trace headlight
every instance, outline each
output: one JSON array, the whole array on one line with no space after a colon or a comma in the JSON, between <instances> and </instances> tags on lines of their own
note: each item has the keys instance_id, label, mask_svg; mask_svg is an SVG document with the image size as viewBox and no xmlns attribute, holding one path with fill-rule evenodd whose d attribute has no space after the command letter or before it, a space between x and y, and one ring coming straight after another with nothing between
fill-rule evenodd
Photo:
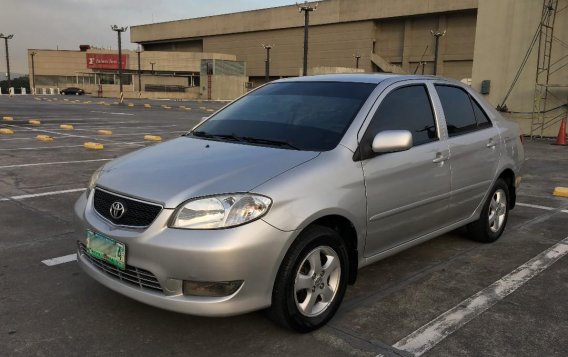
<instances>
[{"instance_id":1,"label":"headlight","mask_svg":"<svg viewBox=\"0 0 568 357\"><path fill-rule=\"evenodd\" d=\"M102 166L96 170L91 177L89 181L88 187L88 191L92 190L95 186L98 179L101 173L104 166Z\"/></svg>"},{"instance_id":2,"label":"headlight","mask_svg":"<svg viewBox=\"0 0 568 357\"><path fill-rule=\"evenodd\" d=\"M177 209L170 226L173 228L194 229L216 229L233 227L247 223L262 217L268 210L272 202L270 198L254 194L229 194L209 197L192 200L185 203Z\"/></svg>"}]
</instances>

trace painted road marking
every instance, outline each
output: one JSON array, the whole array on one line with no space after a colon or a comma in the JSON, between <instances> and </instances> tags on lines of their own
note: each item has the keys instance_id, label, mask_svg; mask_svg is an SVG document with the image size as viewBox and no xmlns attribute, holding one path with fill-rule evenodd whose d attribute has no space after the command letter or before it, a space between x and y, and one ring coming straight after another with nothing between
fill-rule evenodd
<instances>
[{"instance_id":1,"label":"painted road marking","mask_svg":"<svg viewBox=\"0 0 568 357\"><path fill-rule=\"evenodd\" d=\"M105 139L98 137L98 139L92 136L77 135L69 134L48 130L39 129L27 127L21 127L14 125L8 125L11 126L21 128L36 132L42 132L59 135L70 137L97 140L116 143L116 141ZM122 142L125 144L139 146L144 146L138 144L127 142Z\"/></svg>"},{"instance_id":2,"label":"painted road marking","mask_svg":"<svg viewBox=\"0 0 568 357\"><path fill-rule=\"evenodd\" d=\"M32 150L45 150L50 149L69 148L82 147L85 145L65 145L61 146L52 146L32 147L14 148L4 149L0 149L0 151L9 151ZM116 142L112 142L104 145L112 146L115 145L121 146L120 145L130 146L133 144L151 144L146 141L140 141L138 142L130 142L126 143ZM143 146L147 146L145 145L140 145Z\"/></svg>"},{"instance_id":3,"label":"painted road marking","mask_svg":"<svg viewBox=\"0 0 568 357\"><path fill-rule=\"evenodd\" d=\"M530 204L520 203L516 203L516 205L523 207L527 207L532 208L546 210L551 211L556 209L554 208L545 206Z\"/></svg>"},{"instance_id":4,"label":"painted road marking","mask_svg":"<svg viewBox=\"0 0 568 357\"><path fill-rule=\"evenodd\" d=\"M53 266L61 264L70 262L75 261L77 260L77 256L75 252L74 254L71 254L64 256L51 259L44 260L41 262L48 266Z\"/></svg>"},{"instance_id":5,"label":"painted road marking","mask_svg":"<svg viewBox=\"0 0 568 357\"><path fill-rule=\"evenodd\" d=\"M397 342L393 347L410 353L416 356L420 356L434 347L448 336L493 306L553 264L568 253L568 237L541 253L491 285L472 296Z\"/></svg>"},{"instance_id":6,"label":"painted road marking","mask_svg":"<svg viewBox=\"0 0 568 357\"><path fill-rule=\"evenodd\" d=\"M73 189L47 192L34 194L30 194L14 196L7 198L0 198L0 201L23 200L24 199L39 197L49 196L63 194L69 193L78 192L86 190L86 188L80 188L76 189Z\"/></svg>"},{"instance_id":7,"label":"painted road marking","mask_svg":"<svg viewBox=\"0 0 568 357\"><path fill-rule=\"evenodd\" d=\"M23 167L36 166L53 165L70 164L81 163L92 162L109 161L114 160L111 158L109 159L94 159L88 160L68 161L54 162L44 163L22 164L10 165L0 166L0 169L12 168Z\"/></svg>"}]
</instances>

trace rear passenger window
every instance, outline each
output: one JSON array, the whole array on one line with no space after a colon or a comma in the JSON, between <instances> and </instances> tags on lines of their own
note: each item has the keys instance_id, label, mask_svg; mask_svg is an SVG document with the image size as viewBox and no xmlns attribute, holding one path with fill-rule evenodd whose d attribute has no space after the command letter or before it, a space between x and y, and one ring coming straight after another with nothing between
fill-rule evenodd
<instances>
[{"instance_id":1,"label":"rear passenger window","mask_svg":"<svg viewBox=\"0 0 568 357\"><path fill-rule=\"evenodd\" d=\"M493 126L491 122L484 111L481 107L476 101L475 99L471 98L471 103L472 101L474 111L478 126L480 129L489 127Z\"/></svg>"},{"instance_id":2,"label":"rear passenger window","mask_svg":"<svg viewBox=\"0 0 568 357\"><path fill-rule=\"evenodd\" d=\"M437 132L433 112L428 94L425 86L421 85L415 85L395 89L384 98L374 116L365 135L366 143L369 148L375 135L382 131L391 130L407 130L411 132L413 137L413 146L416 146L438 140Z\"/></svg>"},{"instance_id":3,"label":"rear passenger window","mask_svg":"<svg viewBox=\"0 0 568 357\"><path fill-rule=\"evenodd\" d=\"M441 101L447 126L449 136L451 137L477 130L478 128L476 119L470 99L469 95L461 89L456 87L440 85L436 85L436 90Z\"/></svg>"}]
</instances>

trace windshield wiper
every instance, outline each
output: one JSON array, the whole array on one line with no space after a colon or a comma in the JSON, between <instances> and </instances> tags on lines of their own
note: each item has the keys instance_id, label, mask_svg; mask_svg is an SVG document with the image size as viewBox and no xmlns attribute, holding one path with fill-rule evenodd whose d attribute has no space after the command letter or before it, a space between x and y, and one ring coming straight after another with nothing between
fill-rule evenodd
<instances>
[{"instance_id":1,"label":"windshield wiper","mask_svg":"<svg viewBox=\"0 0 568 357\"><path fill-rule=\"evenodd\" d=\"M233 134L212 134L212 136L224 139L228 139L229 140L242 142L243 140L244 139L240 137Z\"/></svg>"},{"instance_id":2,"label":"windshield wiper","mask_svg":"<svg viewBox=\"0 0 568 357\"><path fill-rule=\"evenodd\" d=\"M212 139L216 139L216 138L234 141L239 142L246 142L256 144L263 144L273 146L283 147L287 147L296 150L302 150L294 145L288 142L284 141L270 139L266 139L250 137L241 137L234 134L212 134L202 131L195 131L190 134L198 137L202 137Z\"/></svg>"},{"instance_id":3,"label":"windshield wiper","mask_svg":"<svg viewBox=\"0 0 568 357\"><path fill-rule=\"evenodd\" d=\"M241 142L245 140L233 134L213 134L202 131L195 131L191 133L191 134L197 137L201 137L211 139L222 139Z\"/></svg>"},{"instance_id":4,"label":"windshield wiper","mask_svg":"<svg viewBox=\"0 0 568 357\"><path fill-rule=\"evenodd\" d=\"M189 133L197 137L213 138L215 136L213 135L203 131L193 131Z\"/></svg>"},{"instance_id":5,"label":"windshield wiper","mask_svg":"<svg viewBox=\"0 0 568 357\"><path fill-rule=\"evenodd\" d=\"M275 146L283 147L287 147L296 150L301 150L301 149L294 145L286 141L277 140L269 139L265 139L249 137L242 137L239 139L241 139L247 142L261 144L265 144Z\"/></svg>"}]
</instances>

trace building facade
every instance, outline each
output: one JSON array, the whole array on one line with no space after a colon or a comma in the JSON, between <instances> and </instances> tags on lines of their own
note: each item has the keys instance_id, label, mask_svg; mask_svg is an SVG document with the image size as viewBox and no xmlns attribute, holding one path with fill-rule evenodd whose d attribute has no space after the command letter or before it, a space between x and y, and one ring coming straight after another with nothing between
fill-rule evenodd
<instances>
[{"instance_id":1,"label":"building facade","mask_svg":"<svg viewBox=\"0 0 568 357\"><path fill-rule=\"evenodd\" d=\"M245 93L247 89L246 64L236 60L236 55L200 52L129 51L122 51L122 77L124 97L169 98L217 99L231 99ZM69 87L79 87L92 94L107 97L119 97L118 51L84 48L76 51L28 49L30 81L30 88L35 88L37 93ZM216 82L223 83L223 86L212 86Z\"/></svg>"},{"instance_id":2,"label":"building facade","mask_svg":"<svg viewBox=\"0 0 568 357\"><path fill-rule=\"evenodd\" d=\"M309 67L356 67L356 56L360 56L359 66L367 72L380 72L433 73L435 40L430 31L447 31L439 47L438 74L457 79L470 78L472 69L477 11L477 0L446 0L428 1L406 0L327 0L318 2L316 11L310 13L309 46ZM304 17L295 5L281 7L131 27L131 42L141 44L146 51L212 52L234 54L238 60L247 62L247 74L253 82L263 82L265 74L265 51L262 44L272 44L270 70L271 78L296 76L301 72L303 56Z\"/></svg>"}]
</instances>

